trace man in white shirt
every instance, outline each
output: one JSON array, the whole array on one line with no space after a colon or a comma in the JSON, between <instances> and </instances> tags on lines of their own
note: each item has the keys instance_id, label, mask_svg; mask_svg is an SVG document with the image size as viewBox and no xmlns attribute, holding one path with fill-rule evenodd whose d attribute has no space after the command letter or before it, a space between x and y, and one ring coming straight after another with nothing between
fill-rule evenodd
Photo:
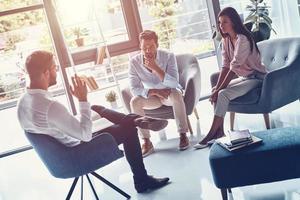
<instances>
[{"instance_id":1,"label":"man in white shirt","mask_svg":"<svg viewBox=\"0 0 300 200\"><path fill-rule=\"evenodd\" d=\"M27 91L20 99L18 105L18 119L23 129L34 134L48 134L67 146L75 146L82 142L88 142L93 140L93 134L100 134L104 132L110 133L115 139L118 144L123 144L126 158L132 170L135 186L137 192L145 192L151 189L156 189L165 186L168 182L170 178L154 178L148 175L144 166L136 126L144 128L149 128L155 130L163 128L167 125L167 121L151 118L147 118L132 114L126 115L107 109L101 106L92 106L95 111L115 124L105 129L92 134L91 107L87 100L87 89L86 85L78 76L72 77L72 83L73 87L70 87L71 92L79 101L79 114L78 118L70 114L68 110L60 103L52 99L51 95L48 91L49 87L56 84L56 65L53 58L53 54L45 51L35 51L26 59L26 67L30 80L30 85L27 89Z\"/></svg>"},{"instance_id":2,"label":"man in white shirt","mask_svg":"<svg viewBox=\"0 0 300 200\"><path fill-rule=\"evenodd\" d=\"M172 53L158 49L158 36L154 31L146 30L139 34L141 53L132 58L130 62L129 76L130 82L130 89L134 96L131 101L130 104L132 112L141 115L145 115L144 109L153 109L161 107L163 105L172 106L177 127L180 137L179 150L186 150L189 146L189 140L185 133L188 131L188 126L186 114L186 110L181 90L182 88L179 83L179 78L177 65L175 55ZM142 153L144 157L150 154L155 150L150 140L149 130L140 129L140 134L144 141L142 148Z\"/></svg>"}]
</instances>

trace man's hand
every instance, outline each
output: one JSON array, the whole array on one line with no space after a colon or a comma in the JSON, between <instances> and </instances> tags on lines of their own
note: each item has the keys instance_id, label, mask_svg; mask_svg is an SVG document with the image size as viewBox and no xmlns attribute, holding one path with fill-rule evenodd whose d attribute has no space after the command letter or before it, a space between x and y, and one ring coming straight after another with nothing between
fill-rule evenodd
<instances>
[{"instance_id":1,"label":"man's hand","mask_svg":"<svg viewBox=\"0 0 300 200\"><path fill-rule=\"evenodd\" d=\"M148 93L149 96L156 96L160 98L161 99L167 99L169 96L171 92L171 89L167 88L165 89L150 89Z\"/></svg>"},{"instance_id":2,"label":"man's hand","mask_svg":"<svg viewBox=\"0 0 300 200\"><path fill-rule=\"evenodd\" d=\"M150 70L156 72L159 67L158 66L154 58L150 58L144 57L144 65Z\"/></svg>"},{"instance_id":3,"label":"man's hand","mask_svg":"<svg viewBox=\"0 0 300 200\"><path fill-rule=\"evenodd\" d=\"M83 81L75 74L75 75L76 76L71 78L73 87L71 86L70 85L70 90L73 96L74 96L81 102L87 102L87 87L85 82Z\"/></svg>"},{"instance_id":4,"label":"man's hand","mask_svg":"<svg viewBox=\"0 0 300 200\"><path fill-rule=\"evenodd\" d=\"M148 58L144 56L144 64L147 69L151 70L151 72L157 75L160 79L162 81L164 80L165 72L160 68L156 62L155 58Z\"/></svg>"}]
</instances>

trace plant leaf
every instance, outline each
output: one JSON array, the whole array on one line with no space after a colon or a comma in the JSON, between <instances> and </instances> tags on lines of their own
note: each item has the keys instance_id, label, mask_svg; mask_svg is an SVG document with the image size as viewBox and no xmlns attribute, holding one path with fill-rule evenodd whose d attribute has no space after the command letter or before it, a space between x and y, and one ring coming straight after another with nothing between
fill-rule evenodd
<instances>
[{"instance_id":1,"label":"plant leaf","mask_svg":"<svg viewBox=\"0 0 300 200\"><path fill-rule=\"evenodd\" d=\"M255 23L257 21L257 17L254 15L250 17L248 18L250 19L245 20L244 24L251 23Z\"/></svg>"},{"instance_id":2,"label":"plant leaf","mask_svg":"<svg viewBox=\"0 0 300 200\"><path fill-rule=\"evenodd\" d=\"M265 15L263 16L262 16L267 22L268 20L268 23L272 24L272 19L269 17Z\"/></svg>"},{"instance_id":3,"label":"plant leaf","mask_svg":"<svg viewBox=\"0 0 300 200\"><path fill-rule=\"evenodd\" d=\"M271 30L277 35L277 33L271 26Z\"/></svg>"},{"instance_id":4,"label":"plant leaf","mask_svg":"<svg viewBox=\"0 0 300 200\"><path fill-rule=\"evenodd\" d=\"M251 11L249 15L248 15L244 21L246 21L250 20L250 18L256 13L253 11Z\"/></svg>"},{"instance_id":5,"label":"plant leaf","mask_svg":"<svg viewBox=\"0 0 300 200\"><path fill-rule=\"evenodd\" d=\"M213 40L215 38L217 34L216 31L213 31L212 38Z\"/></svg>"}]
</instances>

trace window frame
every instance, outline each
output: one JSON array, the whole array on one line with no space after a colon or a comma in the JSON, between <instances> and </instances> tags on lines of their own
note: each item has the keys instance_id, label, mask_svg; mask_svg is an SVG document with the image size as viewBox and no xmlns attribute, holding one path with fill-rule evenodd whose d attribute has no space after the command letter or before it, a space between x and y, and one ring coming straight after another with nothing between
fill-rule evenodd
<instances>
[{"instance_id":1,"label":"window frame","mask_svg":"<svg viewBox=\"0 0 300 200\"><path fill-rule=\"evenodd\" d=\"M134 51L139 49L139 41L138 36L141 31L142 31L142 27L138 11L136 0L120 0L122 11L124 15L125 24L128 35L129 40L122 42L107 45L111 57ZM90 49L84 50L77 52L71 54L75 65L90 62L95 60L97 51L97 48L92 48ZM63 62L65 66L66 67L70 66L70 64L69 60L64 60ZM60 25L56 24L57 28ZM43 0L46 1L48 0ZM47 6L46 9L47 11Z\"/></svg>"}]
</instances>

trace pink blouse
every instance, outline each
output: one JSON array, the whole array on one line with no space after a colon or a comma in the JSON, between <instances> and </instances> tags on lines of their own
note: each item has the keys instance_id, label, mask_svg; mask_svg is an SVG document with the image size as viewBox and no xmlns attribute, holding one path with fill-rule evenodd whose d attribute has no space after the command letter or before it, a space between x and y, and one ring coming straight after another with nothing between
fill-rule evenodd
<instances>
[{"instance_id":1,"label":"pink blouse","mask_svg":"<svg viewBox=\"0 0 300 200\"><path fill-rule=\"evenodd\" d=\"M250 44L250 43L245 35L239 34L238 33L236 42L235 47L231 44L229 37L224 38L222 42L222 59L223 67L225 67L231 69L236 75L244 77L247 77L255 73L255 72L259 72L265 74L266 72L265 66L261 63L261 58L259 53L256 49L254 45L253 47L253 51L251 53Z\"/></svg>"}]
</instances>

